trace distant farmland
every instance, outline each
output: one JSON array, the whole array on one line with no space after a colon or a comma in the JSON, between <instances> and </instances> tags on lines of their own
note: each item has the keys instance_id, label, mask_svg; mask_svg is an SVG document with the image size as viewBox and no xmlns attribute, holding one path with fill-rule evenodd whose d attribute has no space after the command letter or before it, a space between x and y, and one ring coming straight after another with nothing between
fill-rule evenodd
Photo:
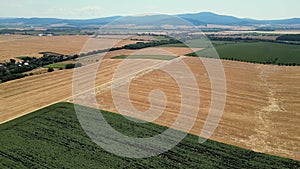
<instances>
[{"instance_id":1,"label":"distant farmland","mask_svg":"<svg viewBox=\"0 0 300 169\"><path fill-rule=\"evenodd\" d=\"M291 66L300 65L300 45L283 44L279 43L265 42L230 42L222 44L218 43L214 43L215 49L212 48L208 48L204 50L200 51L196 53L189 54L189 56L197 56L197 55L206 57L217 58L215 50L218 52L220 58L223 59L242 61L249 62L265 64L287 65Z\"/></svg>"},{"instance_id":2,"label":"distant farmland","mask_svg":"<svg viewBox=\"0 0 300 169\"><path fill-rule=\"evenodd\" d=\"M0 35L0 63L16 57L21 56L41 56L38 52L49 51L69 55L79 54L81 52L86 53L90 51L105 49L113 47L118 47L130 44L136 43L137 41L125 39L123 36L118 36L113 38L103 37L95 38L91 38L88 36L81 35L75 36L49 36L51 37L43 36L42 37L36 36L9 35Z\"/></svg>"},{"instance_id":3,"label":"distant farmland","mask_svg":"<svg viewBox=\"0 0 300 169\"><path fill-rule=\"evenodd\" d=\"M174 44L170 44L162 45L162 47L180 47L187 48L185 47L194 48L209 48L213 46L215 47L220 45L231 44L236 43L232 41L211 41L207 39L191 39L193 40L188 40L183 43Z\"/></svg>"},{"instance_id":4,"label":"distant farmland","mask_svg":"<svg viewBox=\"0 0 300 169\"><path fill-rule=\"evenodd\" d=\"M117 156L107 152L92 142L82 129L78 121L72 104L68 103L59 103L1 125L0 128L1 139L0 156L0 168L49 168L100 168L139 168L142 166L146 166L150 168L216 168L271 168L275 167L280 168L300 168L300 162L275 156L267 155L209 140L202 144L198 144L198 137L193 135L189 135L178 145L169 151L158 156L142 159L126 158ZM133 137L149 137L160 133L168 128L150 123L142 124L129 121L120 115L102 111L103 115L112 127L124 134ZM83 108L86 110L93 110L89 108ZM110 140L110 135L105 137Z\"/></svg>"},{"instance_id":5,"label":"distant farmland","mask_svg":"<svg viewBox=\"0 0 300 169\"><path fill-rule=\"evenodd\" d=\"M8 60L15 57L22 56L41 56L38 52L46 51L50 51L59 53L72 55L74 54L78 54L88 39L88 36L58 36L48 37L30 36L10 35L6 36L7 41L0 41L0 62L3 62L4 60ZM0 38L5 35L1 35Z\"/></svg>"}]
</instances>

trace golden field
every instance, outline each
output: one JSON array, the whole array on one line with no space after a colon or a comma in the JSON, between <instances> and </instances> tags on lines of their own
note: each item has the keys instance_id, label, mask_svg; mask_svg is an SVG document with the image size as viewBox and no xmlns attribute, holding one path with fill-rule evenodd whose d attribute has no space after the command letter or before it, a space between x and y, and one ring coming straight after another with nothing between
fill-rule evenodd
<instances>
[{"instance_id":1,"label":"golden field","mask_svg":"<svg viewBox=\"0 0 300 169\"><path fill-rule=\"evenodd\" d=\"M153 100L149 100L151 91L158 89L164 92L167 99L166 106L161 115L154 122L161 125L172 127L177 117L181 106L191 109L195 109L193 100L182 106L182 97L177 81L166 73L162 68L184 72L177 63L176 59L184 62L190 69L197 81L198 89L200 93L200 104L197 118L193 127L189 132L200 136L207 117L212 99L211 82L204 65L198 58L182 57L183 55L199 49L193 49L170 47L159 47L139 50L121 50L85 57L82 61L86 66L74 70L80 73L75 78L82 86L82 91L73 92L73 70L64 70L45 73L45 69L39 69L32 71L35 75L0 84L0 124L57 102L66 101L74 102L72 95L80 97L88 97L91 91L85 85L89 83L87 77L91 76L90 70L96 70L95 81L92 91L96 91L96 98L98 105L90 105L88 101L82 102L75 102L87 106L98 107L104 110L120 113L114 104L112 96L112 90L116 92L114 96L119 97L121 102L126 103L123 87L130 79L129 96L131 104L140 112L146 112L153 107L158 109L163 101L161 97L153 96ZM256 151L300 160L300 113L300 81L299 77L300 67L291 67L267 65L261 65L229 61L222 61L226 78L227 90L225 108L222 118L211 139ZM35 56L41 51L49 51L67 54L74 54L108 48L114 46L122 46L126 44L138 42L120 36L91 38L87 36L69 36L39 37L14 35L6 36L2 35L0 39L0 60L6 60L16 56L25 55ZM170 61L162 60L140 59L126 60L126 64L122 64L123 59L110 59L119 55L171 55L180 57ZM153 114L134 113L130 115L146 120ZM187 111L184 117L188 123L190 117ZM121 76L115 76L117 70L121 70ZM189 81L183 81L183 85L189 87ZM212 62L212 59L203 58L203 61ZM184 122L175 128L181 129L180 125L189 125ZM187 95L194 96L193 91Z\"/></svg>"},{"instance_id":2,"label":"golden field","mask_svg":"<svg viewBox=\"0 0 300 169\"><path fill-rule=\"evenodd\" d=\"M299 90L300 82L298 76L300 69L297 67L287 67L269 66L227 61L222 61L227 79L227 97L224 114L212 138L214 140L250 149L257 151L300 160L299 150L300 144L300 126L298 121L299 117L300 103ZM73 70L65 70L28 77L21 79L0 84L0 97L1 101L0 112L0 121L4 122L57 102L64 101L72 101L72 82ZM122 86L135 72L139 73L138 77L134 78L130 86L130 98L133 105L138 111L145 111L149 109L150 105L148 95L150 91L157 88L164 92L168 100L163 114L153 122L167 126L171 126L176 118L181 104L179 89L174 79L163 71L154 69L156 65L164 64L169 61L135 59L128 62L123 72L123 76L114 80ZM199 135L207 117L211 99L211 93L210 82L203 64L196 58L183 58L186 64L190 67L196 78L199 86L201 103L199 113L195 124L190 132ZM117 112L112 100L111 91L111 83L114 73L123 60L104 59L101 64L96 76L95 87L97 94L97 101L102 109ZM89 72L83 67L78 77L84 85ZM76 95L86 95L85 91ZM166 66L177 66L172 64L166 64Z\"/></svg>"}]
</instances>

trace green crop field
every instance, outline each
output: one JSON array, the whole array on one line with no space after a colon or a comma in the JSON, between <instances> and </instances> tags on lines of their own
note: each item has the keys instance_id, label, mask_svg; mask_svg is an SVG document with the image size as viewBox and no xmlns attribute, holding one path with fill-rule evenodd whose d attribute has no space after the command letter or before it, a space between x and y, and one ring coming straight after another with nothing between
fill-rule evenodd
<instances>
[{"instance_id":1,"label":"green crop field","mask_svg":"<svg viewBox=\"0 0 300 169\"><path fill-rule=\"evenodd\" d=\"M184 43L172 44L161 45L160 47L183 47L200 48L209 48L213 46L215 47L218 46L223 45L236 43L237 42L229 41L211 41L207 39L194 39L190 40L186 40Z\"/></svg>"},{"instance_id":2,"label":"green crop field","mask_svg":"<svg viewBox=\"0 0 300 169\"><path fill-rule=\"evenodd\" d=\"M54 63L49 65L43 66L46 68L60 68L65 69L65 68L67 64L62 62L57 62L59 63Z\"/></svg>"},{"instance_id":3,"label":"green crop field","mask_svg":"<svg viewBox=\"0 0 300 169\"><path fill-rule=\"evenodd\" d=\"M171 60L175 58L177 58L177 56L160 55L159 55L119 55L121 56L116 56L111 59L149 59L164 60Z\"/></svg>"},{"instance_id":4,"label":"green crop field","mask_svg":"<svg viewBox=\"0 0 300 169\"><path fill-rule=\"evenodd\" d=\"M268 42L238 42L234 43L219 45L215 46L215 49L211 48L208 48L204 50L197 52L197 55L207 57L216 58L216 54L215 50L217 51L221 59L225 59L241 61L249 62L267 64L290 65L300 65L300 45L285 44ZM192 54L188 54L188 56L197 56L193 52Z\"/></svg>"},{"instance_id":5,"label":"green crop field","mask_svg":"<svg viewBox=\"0 0 300 169\"><path fill-rule=\"evenodd\" d=\"M202 144L198 144L198 137L193 135L189 135L179 144L169 151L157 156L143 159L137 159L121 157L107 152L90 140L81 127L77 119L73 104L69 103L58 103L9 122L0 125L0 169L9 168L112 168L291 168L300 168L300 162L289 159L258 153L240 148L209 140ZM123 134L133 137L147 137L155 135L167 129L168 128L149 123L136 123L116 114L102 111L103 116L105 117L110 125ZM86 107L80 107L85 110L94 110Z\"/></svg>"}]
</instances>

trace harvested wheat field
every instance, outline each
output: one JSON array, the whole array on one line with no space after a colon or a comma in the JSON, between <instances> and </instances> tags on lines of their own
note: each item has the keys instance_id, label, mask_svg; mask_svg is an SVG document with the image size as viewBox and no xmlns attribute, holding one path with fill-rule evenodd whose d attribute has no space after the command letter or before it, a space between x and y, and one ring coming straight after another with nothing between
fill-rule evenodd
<instances>
[{"instance_id":1,"label":"harvested wheat field","mask_svg":"<svg viewBox=\"0 0 300 169\"><path fill-rule=\"evenodd\" d=\"M64 70L58 71L59 70L49 73L35 75L24 78L3 83L0 84L0 98L1 102L0 107L0 122L8 121L12 119L28 113L54 103L62 101L70 100L72 95L72 86L73 70ZM112 79L114 71L118 65L122 61L118 60L103 60L99 71L97 76L100 77L96 82L96 86L104 87L109 85ZM81 83L85 83L86 77L90 73L83 68L77 68L83 70L79 75ZM133 67L132 71L136 71L145 69L144 64L137 65L136 61L127 66ZM147 65L150 65L158 63L163 61L156 60L148 61ZM91 64L92 67L96 64Z\"/></svg>"},{"instance_id":2,"label":"harvested wheat field","mask_svg":"<svg viewBox=\"0 0 300 169\"><path fill-rule=\"evenodd\" d=\"M300 108L300 90L299 67L283 67L259 65L227 61L222 61L224 67L227 80L227 97L224 114L212 138L214 140L250 149L257 151L300 160L300 127L299 122L300 116L299 112ZM170 127L174 122L178 114L180 107L181 96L176 81L163 71L155 69L164 67L172 69L180 69L174 60L169 61L155 60L145 60L141 59L127 60L123 68L119 66L122 60L108 59L104 59L101 64L96 80L95 85L97 96L97 101L102 109L118 112L112 101L111 88L111 82L114 76L114 85L115 96L120 96L119 101L126 103L126 99L118 89L122 87L129 79L133 79L129 89L129 95L132 104L138 111L147 111L150 107L150 102L148 98L149 93L154 89L159 89L164 92L167 99L166 108L161 116L153 122ZM3 122L31 112L35 110L53 103L63 101L72 101L72 80L73 70L65 70L28 77L0 84L0 97L1 101L0 110L0 121ZM194 126L190 132L199 135L206 119L211 102L211 93L210 82L206 70L200 61L196 58L184 58L185 63L189 66L196 77L200 92L200 107L197 119ZM76 78L81 84L87 84L87 77L92 75L88 70L95 70L98 66L90 63L89 67L83 67L75 70L80 72ZM93 107L98 105L92 105L87 98L91 92L86 86L82 85L82 88L74 94L81 97L85 102L78 103ZM154 99L159 95L154 94L152 102L154 109L161 106L161 97ZM119 77L113 75L117 68L122 71ZM182 106L194 109L192 100L191 103ZM132 116L143 118L140 114L132 114ZM189 115L185 114L185 118L189 121ZM185 123L179 125L178 129ZM135 78L135 73L139 74ZM146 120L150 118L144 116ZM184 85L190 85L183 82ZM189 94L193 96L194 92Z\"/></svg>"},{"instance_id":3,"label":"harvested wheat field","mask_svg":"<svg viewBox=\"0 0 300 169\"><path fill-rule=\"evenodd\" d=\"M123 39L123 37L122 36L118 36L114 38L89 38L84 45L83 44L81 51L80 49L80 53L86 53L90 51L105 49L108 49L116 47L121 47L128 44L133 44L140 41L138 41L127 39Z\"/></svg>"},{"instance_id":4,"label":"harvested wheat field","mask_svg":"<svg viewBox=\"0 0 300 169\"><path fill-rule=\"evenodd\" d=\"M119 39L115 38L114 39L108 38L89 38L89 36L78 35L70 36L33 36L11 35L2 35L0 38L0 62L14 58L18 56L41 56L38 52L48 51L55 52L68 55L72 55L96 50L106 49L112 47L117 47L122 46L127 44L136 43L136 41L128 40L122 40L122 35ZM86 45L89 48L85 48Z\"/></svg>"},{"instance_id":5,"label":"harvested wheat field","mask_svg":"<svg viewBox=\"0 0 300 169\"><path fill-rule=\"evenodd\" d=\"M13 41L24 39L29 38L32 36L22 35L0 35L0 42L4 42Z\"/></svg>"},{"instance_id":6,"label":"harvested wheat field","mask_svg":"<svg viewBox=\"0 0 300 169\"><path fill-rule=\"evenodd\" d=\"M298 75L300 70L299 68L256 65L224 61L224 65L227 81L227 99L224 113L219 125L211 139L235 145L260 152L287 157L300 160L300 127L299 122L300 116L299 112L300 108L300 83ZM181 99L178 86L174 80L164 72L159 70L155 70L138 76L141 76L133 80L130 87L130 96L131 102L136 109L142 112L149 111L150 107L149 95L152 90L157 89L164 91L168 101L163 114L153 122L167 126L172 126L178 114L180 107ZM191 132L191 133L199 135L202 129L209 110L211 93L210 83L204 68L195 58L186 58L185 60L194 72L197 78L201 96L200 97L201 103L198 118ZM112 101L111 90L104 92L99 92L97 99L102 109L118 112ZM120 88L120 90L116 89L115 97L119 96L127 103L124 94L124 88ZM161 106L161 96L151 103L155 106ZM150 115L145 116L137 114L131 114L132 116L147 119ZM194 104L191 101L190 106Z\"/></svg>"},{"instance_id":7,"label":"harvested wheat field","mask_svg":"<svg viewBox=\"0 0 300 169\"><path fill-rule=\"evenodd\" d=\"M65 54L78 54L81 50L83 46L86 42L88 40L88 36L54 36L50 37L46 36L39 37L41 36L29 36L31 37L26 36L26 38L21 38L10 41L4 41L0 42L0 53L1 57L0 60L7 60L14 57L27 55L32 56L39 56L39 52L45 51L49 51L54 52Z\"/></svg>"}]
</instances>

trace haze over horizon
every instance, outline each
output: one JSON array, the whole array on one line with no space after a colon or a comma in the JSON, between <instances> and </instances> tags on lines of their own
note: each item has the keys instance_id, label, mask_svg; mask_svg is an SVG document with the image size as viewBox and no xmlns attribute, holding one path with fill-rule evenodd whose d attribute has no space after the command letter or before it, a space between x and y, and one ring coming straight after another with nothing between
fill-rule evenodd
<instances>
[{"instance_id":1,"label":"haze over horizon","mask_svg":"<svg viewBox=\"0 0 300 169\"><path fill-rule=\"evenodd\" d=\"M79 1L75 3L65 0L46 0L42 1L34 0L15 0L3 3L0 7L1 12L0 17L4 18L6 17L21 18L19 17L29 18L33 17L46 18L80 19L100 18L112 16L123 16L147 14L171 14L169 15L188 13L211 12L223 15L228 15L240 18L248 18L262 20L282 19L293 18L300 18L299 5L300 4L298 0L273 0L270 4L270 2L256 0L250 1L243 0L235 1L237 0L199 1L187 0L183 2L182 0L168 0L162 1L154 0L150 1L144 0L131 0L127 1L105 0L100 1L94 0Z\"/></svg>"}]
</instances>

